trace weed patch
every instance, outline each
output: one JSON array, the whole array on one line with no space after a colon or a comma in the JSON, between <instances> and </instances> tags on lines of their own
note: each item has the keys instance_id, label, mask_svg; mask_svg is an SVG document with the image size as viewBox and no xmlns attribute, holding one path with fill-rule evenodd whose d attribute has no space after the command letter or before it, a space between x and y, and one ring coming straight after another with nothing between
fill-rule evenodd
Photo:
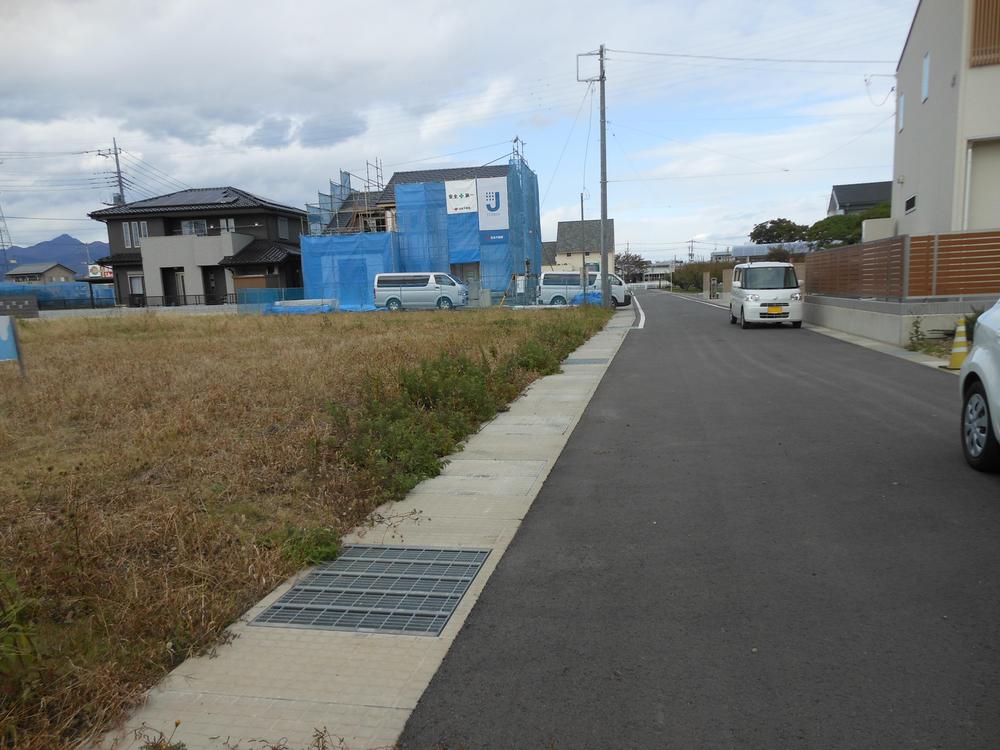
<instances>
[{"instance_id":1,"label":"weed patch","mask_svg":"<svg viewBox=\"0 0 1000 750\"><path fill-rule=\"evenodd\" d=\"M3 666L0 749L64 750L99 736L134 707L142 692L185 658L212 649L229 624L295 570L336 555L340 536L364 521L382 501L400 497L417 482L440 471L442 457L519 393L532 379L555 370L560 360L604 324L608 314L594 307L522 313L502 310L304 317L181 317L142 315L117 318L28 321L20 332L31 365L27 379L0 368L0 569L11 578L11 589L0 589L0 659Z\"/></svg>"}]
</instances>

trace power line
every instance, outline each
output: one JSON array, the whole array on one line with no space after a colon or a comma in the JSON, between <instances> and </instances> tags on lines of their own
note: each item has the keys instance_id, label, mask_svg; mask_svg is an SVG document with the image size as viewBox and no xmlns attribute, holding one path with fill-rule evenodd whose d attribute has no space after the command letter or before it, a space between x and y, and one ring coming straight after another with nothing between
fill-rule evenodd
<instances>
[{"instance_id":1,"label":"power line","mask_svg":"<svg viewBox=\"0 0 1000 750\"><path fill-rule=\"evenodd\" d=\"M586 103L588 96L592 96L593 83L586 90L578 108L565 142L557 160L555 167L539 207L544 206L545 202L557 175L563 158L569 144L583 108Z\"/></svg>"},{"instance_id":2,"label":"power line","mask_svg":"<svg viewBox=\"0 0 1000 750\"><path fill-rule=\"evenodd\" d=\"M743 57L674 53L612 49L606 50L613 53L672 58L697 59L737 62L799 63L814 64L891 64L895 65L897 61L893 60L866 60L832 59L777 58L759 57Z\"/></svg>"},{"instance_id":3,"label":"power line","mask_svg":"<svg viewBox=\"0 0 1000 750\"><path fill-rule=\"evenodd\" d=\"M189 190L193 187L177 179L149 162L132 153L122 149L122 154L131 161L140 163L150 171L157 174L161 175L168 183L172 183Z\"/></svg>"}]
</instances>

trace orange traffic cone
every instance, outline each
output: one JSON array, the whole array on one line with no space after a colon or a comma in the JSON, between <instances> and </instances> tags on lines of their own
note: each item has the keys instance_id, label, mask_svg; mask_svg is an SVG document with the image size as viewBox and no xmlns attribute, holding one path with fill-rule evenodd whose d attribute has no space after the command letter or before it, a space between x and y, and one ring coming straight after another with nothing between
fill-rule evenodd
<instances>
[{"instance_id":1,"label":"orange traffic cone","mask_svg":"<svg viewBox=\"0 0 1000 750\"><path fill-rule=\"evenodd\" d=\"M958 320L953 346L948 364L946 369L952 370L956 370L960 369L968 354L968 346L965 321L964 317Z\"/></svg>"}]
</instances>

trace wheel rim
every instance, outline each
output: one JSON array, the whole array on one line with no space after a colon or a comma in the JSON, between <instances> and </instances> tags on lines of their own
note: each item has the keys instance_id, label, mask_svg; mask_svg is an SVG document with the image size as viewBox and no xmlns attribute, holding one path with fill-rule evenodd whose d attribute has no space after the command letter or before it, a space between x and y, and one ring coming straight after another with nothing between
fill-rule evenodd
<instances>
[{"instance_id":1,"label":"wheel rim","mask_svg":"<svg viewBox=\"0 0 1000 750\"><path fill-rule=\"evenodd\" d=\"M977 459L985 450L988 433L988 409L985 399L978 393L974 393L967 402L963 418L963 427L965 446L967 453Z\"/></svg>"},{"instance_id":2,"label":"wheel rim","mask_svg":"<svg viewBox=\"0 0 1000 750\"><path fill-rule=\"evenodd\" d=\"M442 309L447 309L451 307L451 301L446 298L442 298L439 302L439 307Z\"/></svg>"}]
</instances>

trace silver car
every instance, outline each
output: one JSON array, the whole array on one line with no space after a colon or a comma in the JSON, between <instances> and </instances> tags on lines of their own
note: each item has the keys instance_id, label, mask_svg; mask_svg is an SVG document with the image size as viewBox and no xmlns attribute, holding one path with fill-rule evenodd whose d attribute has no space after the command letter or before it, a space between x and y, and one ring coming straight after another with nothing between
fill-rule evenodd
<instances>
[{"instance_id":1,"label":"silver car","mask_svg":"<svg viewBox=\"0 0 1000 750\"><path fill-rule=\"evenodd\" d=\"M967 462L975 469L983 471L1000 471L1000 388L1000 300L992 308L979 315L973 334L972 348L960 370L960 391L962 398L961 434L963 451Z\"/></svg>"},{"instance_id":2,"label":"silver car","mask_svg":"<svg viewBox=\"0 0 1000 750\"><path fill-rule=\"evenodd\" d=\"M406 308L429 308L450 309L457 306L465 306L468 302L468 288L446 273L420 272L418 273L384 273L376 275L374 281L374 298L376 307L383 307L392 311Z\"/></svg>"}]
</instances>

